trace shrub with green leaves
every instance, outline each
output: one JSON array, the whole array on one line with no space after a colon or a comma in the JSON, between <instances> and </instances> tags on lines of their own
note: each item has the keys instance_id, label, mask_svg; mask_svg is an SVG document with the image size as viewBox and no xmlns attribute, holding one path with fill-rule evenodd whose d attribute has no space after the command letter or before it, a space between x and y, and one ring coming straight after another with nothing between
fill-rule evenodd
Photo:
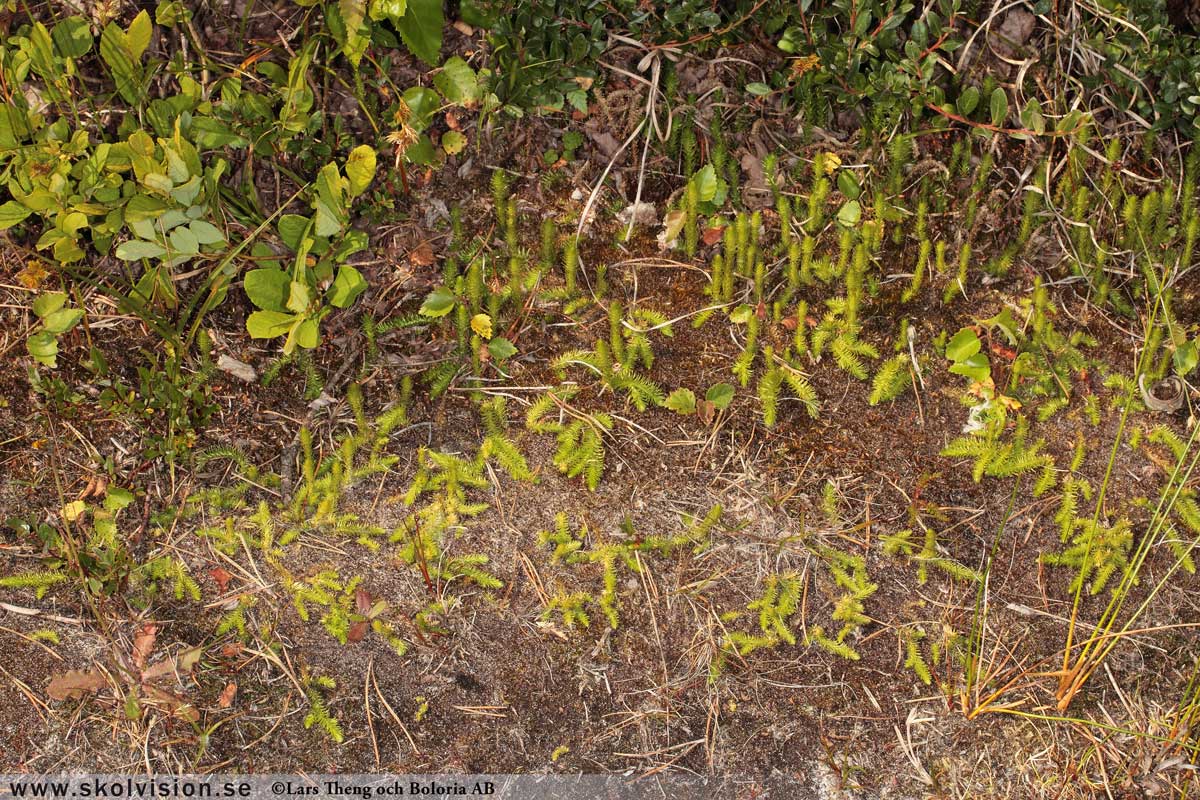
<instances>
[{"instance_id":1,"label":"shrub with green leaves","mask_svg":"<svg viewBox=\"0 0 1200 800\"><path fill-rule=\"evenodd\" d=\"M468 23L488 29L492 68L482 77L508 113L519 116L528 110L561 111L568 108L587 111L587 92L584 87L600 77L593 61L603 53L607 41L606 20L608 6L597 3L576 4L550 0L514 3L507 0L469 0L462 5L462 16Z\"/></svg>"},{"instance_id":2,"label":"shrub with green leaves","mask_svg":"<svg viewBox=\"0 0 1200 800\"><path fill-rule=\"evenodd\" d=\"M219 143L206 135L221 130L219 124L208 128L191 115L201 104L201 88L187 76L178 80L180 94L148 101L146 86L150 71L142 61L153 34L153 24L144 10L124 29L112 22L101 33L98 52L120 99L145 111L143 115L122 117L115 136L95 143L80 114L92 93L81 86L79 61L91 58L96 42L86 19L68 16L49 29L35 20L0 44L0 70L10 88L38 83L44 87L42 100L64 114L45 114L18 91L0 113L0 164L4 165L3 186L11 198L0 207L0 226L9 228L31 217L41 225L36 248L50 251L56 262L65 265L82 261L88 253L107 254L121 234L129 238L116 249L118 259L148 263L136 292L144 298L156 291L172 295L158 271L179 266L198 256L224 247L225 235L206 218L227 165L222 158L203 159L200 152Z\"/></svg>"},{"instance_id":3,"label":"shrub with green leaves","mask_svg":"<svg viewBox=\"0 0 1200 800\"><path fill-rule=\"evenodd\" d=\"M1160 130L1176 126L1186 138L1200 135L1200 38L1193 27L1190 31L1169 18L1171 4L1149 0L1132 0L1112 8L1082 9L1080 34L1101 57L1094 73L1080 75L1080 87L1087 91L1105 84L1118 108L1132 110ZM1187 7L1184 2L1175 7Z\"/></svg>"},{"instance_id":4,"label":"shrub with green leaves","mask_svg":"<svg viewBox=\"0 0 1200 800\"><path fill-rule=\"evenodd\" d=\"M31 356L39 363L52 368L57 367L58 337L74 328L83 317L83 311L77 308L67 307L67 294L60 292L50 292L39 295L32 304L32 310L39 321L27 338L26 347Z\"/></svg>"},{"instance_id":5,"label":"shrub with green leaves","mask_svg":"<svg viewBox=\"0 0 1200 800\"><path fill-rule=\"evenodd\" d=\"M794 95L820 125L834 108L869 103L874 117L881 122L909 114L919 117L927 115L926 106L946 103L949 83L939 60L948 58L963 44L957 29L962 12L960 0L943 0L923 5L901 0L820 0L811 3L773 6L767 16L767 30L777 29L777 46L784 52L799 59Z\"/></svg>"},{"instance_id":6,"label":"shrub with green leaves","mask_svg":"<svg viewBox=\"0 0 1200 800\"><path fill-rule=\"evenodd\" d=\"M111 386L109 409L144 416L136 406L166 413L168 455L191 442L174 434L194 431L207 407L190 378L212 375L206 352L200 352L200 370L189 369L206 315L224 302L246 256L259 262L246 286L259 310L249 321L252 335L285 338L285 350L317 344L319 321L331 307L347 307L367 287L361 275L343 262L366 244L366 236L349 230L349 203L369 185L376 167L373 147L354 149L341 172L333 163L317 170L313 182L287 171L314 208L311 217L283 215L274 228L294 257L287 265L259 239L276 217L263 211L253 180L233 191L227 151L249 148L268 163L323 119L308 80L318 40L303 43L284 66L266 60L255 65L261 79L245 84L234 74L206 89L185 70L170 70L151 93L150 80L163 71L154 54L155 24L144 10L125 25L109 23L96 35L89 20L71 15L48 27L35 19L18 25L0 45L0 75L13 90L0 111L0 227L48 256L55 267L49 278L70 292L99 290L122 312L135 315L168 347L150 350L153 363L138 367L143 394L128 390L95 346L88 362L100 381ZM58 337L78 322L80 313L51 291L33 301L39 322L28 339L29 354L47 367L57 364ZM233 245L228 240L231 217L250 233ZM164 28L187 20L165 12L158 21ZM118 267L99 269L100 259L114 256ZM91 73L97 80L85 85L80 76Z\"/></svg>"},{"instance_id":7,"label":"shrub with green leaves","mask_svg":"<svg viewBox=\"0 0 1200 800\"><path fill-rule=\"evenodd\" d=\"M698 48L710 47L717 41L712 35L728 24L744 20L755 5L749 0L715 5L707 0L676 0L651 6L632 0L574 3L561 0L468 0L462 4L462 17L469 23L489 30L492 67L486 76L489 87L507 111L518 116L526 110L559 111L570 109L587 112L587 87L601 76L595 61L605 52L610 32L618 32L648 43L696 41Z\"/></svg>"},{"instance_id":8,"label":"shrub with green leaves","mask_svg":"<svg viewBox=\"0 0 1200 800\"><path fill-rule=\"evenodd\" d=\"M288 354L297 346L312 348L320 344L319 323L331 307L346 308L368 287L358 270L344 262L351 255L366 247L367 237L363 232L348 230L350 203L371 184L376 168L375 151L363 144L352 151L341 171L336 164L328 164L321 171L312 189L310 217L285 213L279 220L276 231L293 256L287 270L279 260L267 260L265 266L249 271L243 280L247 296L258 309L247 318L246 327L252 338L285 337L283 352Z\"/></svg>"},{"instance_id":9,"label":"shrub with green leaves","mask_svg":"<svg viewBox=\"0 0 1200 800\"><path fill-rule=\"evenodd\" d=\"M339 0L324 4L324 14L331 33L349 62L357 70L368 47L375 41L386 46L398 47L397 34L410 52L429 65L436 65L439 61L444 21L443 8L440 0ZM319 0L297 0L297 4L303 6L316 6Z\"/></svg>"}]
</instances>

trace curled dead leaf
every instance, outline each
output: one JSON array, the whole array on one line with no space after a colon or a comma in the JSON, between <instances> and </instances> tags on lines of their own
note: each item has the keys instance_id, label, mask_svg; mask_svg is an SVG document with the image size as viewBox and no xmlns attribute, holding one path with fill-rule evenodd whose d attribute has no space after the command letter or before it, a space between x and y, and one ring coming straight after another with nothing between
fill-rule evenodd
<instances>
[{"instance_id":1,"label":"curled dead leaf","mask_svg":"<svg viewBox=\"0 0 1200 800\"><path fill-rule=\"evenodd\" d=\"M636 225L652 225L657 217L656 209L653 203L646 202L630 203L617 214L617 221L624 225L628 225L631 221Z\"/></svg>"},{"instance_id":2,"label":"curled dead leaf","mask_svg":"<svg viewBox=\"0 0 1200 800\"><path fill-rule=\"evenodd\" d=\"M230 708L236 695L238 686L236 682L229 682L218 697L218 706L223 709Z\"/></svg>"},{"instance_id":3,"label":"curled dead leaf","mask_svg":"<svg viewBox=\"0 0 1200 800\"><path fill-rule=\"evenodd\" d=\"M671 246L678 238L683 229L686 219L685 211L680 210L673 210L665 214L663 221L663 228L658 237L661 246L665 248Z\"/></svg>"},{"instance_id":4,"label":"curled dead leaf","mask_svg":"<svg viewBox=\"0 0 1200 800\"><path fill-rule=\"evenodd\" d=\"M131 653L131 660L135 668L140 671L144 668L148 659L154 648L157 635L157 626L152 623L146 623L140 627L134 638L133 647Z\"/></svg>"},{"instance_id":5,"label":"curled dead leaf","mask_svg":"<svg viewBox=\"0 0 1200 800\"><path fill-rule=\"evenodd\" d=\"M1018 354L1016 350L1001 343L993 341L989 345L990 352L1008 361L1014 361Z\"/></svg>"},{"instance_id":6,"label":"curled dead leaf","mask_svg":"<svg viewBox=\"0 0 1200 800\"><path fill-rule=\"evenodd\" d=\"M16 275L18 282L27 289L36 290L50 274L41 260L30 260Z\"/></svg>"},{"instance_id":7,"label":"curled dead leaf","mask_svg":"<svg viewBox=\"0 0 1200 800\"><path fill-rule=\"evenodd\" d=\"M234 358L226 354L221 354L217 361L217 367L222 371L246 383L253 383L257 380L258 375L254 367L244 362Z\"/></svg>"},{"instance_id":8,"label":"curled dead leaf","mask_svg":"<svg viewBox=\"0 0 1200 800\"><path fill-rule=\"evenodd\" d=\"M807 55L792 59L789 75L789 80L797 80L810 70L818 68L820 65L819 57L815 55Z\"/></svg>"},{"instance_id":9,"label":"curled dead leaf","mask_svg":"<svg viewBox=\"0 0 1200 800\"><path fill-rule=\"evenodd\" d=\"M76 499L83 500L90 498L101 498L106 494L107 488L107 480L99 476L94 476L89 481L85 488Z\"/></svg>"},{"instance_id":10,"label":"curled dead leaf","mask_svg":"<svg viewBox=\"0 0 1200 800\"><path fill-rule=\"evenodd\" d=\"M1173 374L1147 387L1145 383L1145 374L1139 376L1138 384L1142 399L1146 406L1153 411L1173 413L1183 407L1184 401L1184 386L1183 381Z\"/></svg>"},{"instance_id":11,"label":"curled dead leaf","mask_svg":"<svg viewBox=\"0 0 1200 800\"><path fill-rule=\"evenodd\" d=\"M217 585L220 593L224 594L233 575L221 567L215 567L209 571L209 575Z\"/></svg>"},{"instance_id":12,"label":"curled dead leaf","mask_svg":"<svg viewBox=\"0 0 1200 800\"><path fill-rule=\"evenodd\" d=\"M409 261L413 266L422 267L433 265L435 257L432 245L427 239L416 246L409 254Z\"/></svg>"},{"instance_id":13,"label":"curled dead leaf","mask_svg":"<svg viewBox=\"0 0 1200 800\"><path fill-rule=\"evenodd\" d=\"M610 131L597 128L588 128L587 133L589 137L597 146L605 159L613 159L621 149L621 143Z\"/></svg>"},{"instance_id":14,"label":"curled dead leaf","mask_svg":"<svg viewBox=\"0 0 1200 800\"><path fill-rule=\"evenodd\" d=\"M1019 401L1014 398L1002 394L996 397L996 402L1007 409L1015 411L1020 409L1023 405Z\"/></svg>"}]
</instances>

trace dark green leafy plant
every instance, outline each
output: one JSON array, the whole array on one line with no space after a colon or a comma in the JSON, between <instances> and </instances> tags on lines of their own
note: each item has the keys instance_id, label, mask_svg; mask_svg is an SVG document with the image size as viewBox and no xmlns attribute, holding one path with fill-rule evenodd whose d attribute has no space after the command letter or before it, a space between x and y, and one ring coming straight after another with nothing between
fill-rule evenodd
<instances>
[{"instance_id":1,"label":"dark green leafy plant","mask_svg":"<svg viewBox=\"0 0 1200 800\"><path fill-rule=\"evenodd\" d=\"M781 4L770 24L781 29L777 47L796 58L794 96L814 117L814 122L821 125L835 107L869 102L877 131L904 114L922 117L928 107L946 103L948 82L939 62L962 46L956 28L961 11L960 0L941 0L924 6L903 0L835 0L808 2L791 7Z\"/></svg>"},{"instance_id":2,"label":"dark green leafy plant","mask_svg":"<svg viewBox=\"0 0 1200 800\"><path fill-rule=\"evenodd\" d=\"M32 304L32 310L39 321L27 338L26 347L31 356L39 363L52 368L57 367L58 337L74 328L83 317L83 310L66 306L67 296L61 292L51 292L40 295Z\"/></svg>"},{"instance_id":3,"label":"dark green leafy plant","mask_svg":"<svg viewBox=\"0 0 1200 800\"><path fill-rule=\"evenodd\" d=\"M488 29L493 67L482 76L507 112L519 116L525 109L560 111L568 107L583 111L587 109L587 87L599 77L593 61L602 54L605 46L607 5L595 1L578 4L547 0L517 3L469 0L462 5L463 18L468 22Z\"/></svg>"},{"instance_id":4,"label":"dark green leafy plant","mask_svg":"<svg viewBox=\"0 0 1200 800\"><path fill-rule=\"evenodd\" d=\"M1133 0L1111 10L1088 9L1082 16L1081 37L1103 59L1096 65L1099 69L1078 75L1083 91L1106 90L1118 108L1132 110L1162 130L1176 125L1186 138L1200 135L1200 41L1195 32L1172 22L1168 15L1172 4L1143 0Z\"/></svg>"},{"instance_id":5,"label":"dark green leafy plant","mask_svg":"<svg viewBox=\"0 0 1200 800\"><path fill-rule=\"evenodd\" d=\"M325 17L331 33L347 59L356 71L373 40L394 47L399 45L391 31L378 23L388 22L400 37L407 49L427 64L436 65L439 60L444 22L442 3L438 0L339 0L324 4ZM297 0L297 4L303 6L316 6L319 0Z\"/></svg>"},{"instance_id":6,"label":"dark green leafy plant","mask_svg":"<svg viewBox=\"0 0 1200 800\"><path fill-rule=\"evenodd\" d=\"M246 273L244 284L247 295L257 308L246 320L247 330L253 338L285 337L283 352L290 353L296 346L312 348L320 344L319 323L331 307L346 308L368 287L357 269L344 263L348 257L366 246L366 234L348 230L350 203L364 192L374 178L376 159L373 148L363 145L352 151L342 170L332 163L322 169L313 187L311 201L313 213L309 218L287 213L280 218L277 227L279 237L293 254L291 267L286 271L278 261Z\"/></svg>"}]
</instances>

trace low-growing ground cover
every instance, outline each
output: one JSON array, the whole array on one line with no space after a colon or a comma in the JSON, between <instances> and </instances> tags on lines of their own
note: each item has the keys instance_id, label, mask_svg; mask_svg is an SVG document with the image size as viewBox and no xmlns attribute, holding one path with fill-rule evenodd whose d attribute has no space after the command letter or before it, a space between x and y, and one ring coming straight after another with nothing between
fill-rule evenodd
<instances>
[{"instance_id":1,"label":"low-growing ground cover","mask_svg":"<svg viewBox=\"0 0 1200 800\"><path fill-rule=\"evenodd\" d=\"M1054 57L1048 11L874 10L866 31L839 3L779 23L747 23L745 8L690 35L623 10L624 35L603 39L610 16L578 21L582 43L555 33L568 14L528 3L510 15L409 5L247 8L236 31L222 12L166 2L150 13L66 11L13 18L0 65L10 92L0 124L5 174L0 456L4 471L0 630L10 647L0 699L6 771L302 771L679 773L800 782L816 796L1188 796L1197 749L1196 502L1197 182L1200 165L1185 101L1167 115L1160 84L1129 82L1110 18L1071 9L1111 51L1104 70L1078 55ZM556 71L511 50L557 47ZM1100 75L1103 101L1085 109L1072 99ZM872 31L872 62L843 63ZM1165 60L1186 60L1192 40L1181 33ZM1147 41L1166 34L1129 12Z\"/></svg>"}]
</instances>

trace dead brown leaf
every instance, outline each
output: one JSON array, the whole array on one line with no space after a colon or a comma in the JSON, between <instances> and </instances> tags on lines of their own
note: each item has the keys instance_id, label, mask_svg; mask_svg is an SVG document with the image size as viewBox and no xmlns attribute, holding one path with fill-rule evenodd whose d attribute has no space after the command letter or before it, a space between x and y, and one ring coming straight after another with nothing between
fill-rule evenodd
<instances>
[{"instance_id":1,"label":"dead brown leaf","mask_svg":"<svg viewBox=\"0 0 1200 800\"><path fill-rule=\"evenodd\" d=\"M209 575L217 584L219 592L223 594L226 590L232 576L228 571L220 567L215 567L209 571Z\"/></svg>"},{"instance_id":2,"label":"dead brown leaf","mask_svg":"<svg viewBox=\"0 0 1200 800\"><path fill-rule=\"evenodd\" d=\"M588 135L598 148L606 159L612 159L621 148L621 143L608 131L595 128L587 131Z\"/></svg>"},{"instance_id":3,"label":"dead brown leaf","mask_svg":"<svg viewBox=\"0 0 1200 800\"><path fill-rule=\"evenodd\" d=\"M365 636L368 631L369 623L364 620L353 624L350 628L347 634L347 642L360 642Z\"/></svg>"},{"instance_id":4,"label":"dead brown leaf","mask_svg":"<svg viewBox=\"0 0 1200 800\"><path fill-rule=\"evenodd\" d=\"M53 677L47 689L47 694L52 698L59 701L78 698L84 695L97 692L107 686L107 677L99 670L95 668L90 670L71 670Z\"/></svg>"},{"instance_id":5,"label":"dead brown leaf","mask_svg":"<svg viewBox=\"0 0 1200 800\"><path fill-rule=\"evenodd\" d=\"M360 587L355 590L355 604L356 612L364 616L368 614L373 603L373 598L369 591Z\"/></svg>"},{"instance_id":6,"label":"dead brown leaf","mask_svg":"<svg viewBox=\"0 0 1200 800\"><path fill-rule=\"evenodd\" d=\"M147 685L141 687L146 700L157 706L161 707L170 714L191 722L198 722L200 715L196 708L184 699L155 687Z\"/></svg>"},{"instance_id":7,"label":"dead brown leaf","mask_svg":"<svg viewBox=\"0 0 1200 800\"><path fill-rule=\"evenodd\" d=\"M1017 8L1009 12L999 26L994 26L989 33L990 43L997 54L1005 58L1014 58L1032 34L1036 26L1037 17L1023 9Z\"/></svg>"},{"instance_id":8,"label":"dead brown leaf","mask_svg":"<svg viewBox=\"0 0 1200 800\"><path fill-rule=\"evenodd\" d=\"M409 253L409 261L413 266L422 267L433 265L435 257L432 245L428 240L422 242Z\"/></svg>"},{"instance_id":9,"label":"dead brown leaf","mask_svg":"<svg viewBox=\"0 0 1200 800\"><path fill-rule=\"evenodd\" d=\"M135 636L131 656L131 660L135 669L140 670L144 669L148 659L154 648L157 635L157 626L152 623L146 623L140 627Z\"/></svg>"},{"instance_id":10,"label":"dead brown leaf","mask_svg":"<svg viewBox=\"0 0 1200 800\"><path fill-rule=\"evenodd\" d=\"M236 682L229 682L223 690L218 698L218 706L223 709L230 708L236 695L238 686Z\"/></svg>"},{"instance_id":11,"label":"dead brown leaf","mask_svg":"<svg viewBox=\"0 0 1200 800\"><path fill-rule=\"evenodd\" d=\"M191 672L199 661L202 654L202 648L195 647L183 651L175 656L158 662L145 669L142 673L142 679L143 683L170 676L185 675Z\"/></svg>"},{"instance_id":12,"label":"dead brown leaf","mask_svg":"<svg viewBox=\"0 0 1200 800\"><path fill-rule=\"evenodd\" d=\"M742 184L742 190L744 194L748 192L757 196L753 207L760 208L769 205L770 193L762 163L762 159L756 152L744 152L740 159L740 165L746 176Z\"/></svg>"},{"instance_id":13,"label":"dead brown leaf","mask_svg":"<svg viewBox=\"0 0 1200 800\"><path fill-rule=\"evenodd\" d=\"M99 498L104 496L107 490L107 482L105 478L99 476L95 476L91 478L83 491L76 499L83 500L90 498Z\"/></svg>"}]
</instances>

